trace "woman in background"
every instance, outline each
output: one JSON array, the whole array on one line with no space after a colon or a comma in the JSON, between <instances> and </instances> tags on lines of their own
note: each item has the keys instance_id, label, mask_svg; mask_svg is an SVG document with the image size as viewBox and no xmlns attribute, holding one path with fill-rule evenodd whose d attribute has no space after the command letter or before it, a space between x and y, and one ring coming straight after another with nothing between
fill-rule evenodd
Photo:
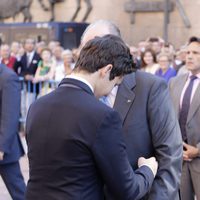
<instances>
[{"instance_id":1,"label":"woman in background","mask_svg":"<svg viewBox=\"0 0 200 200\"><path fill-rule=\"evenodd\" d=\"M39 96L41 96L50 92L51 90L51 86L50 86L48 81L53 79L55 70L55 66L52 61L52 54L50 49L48 48L43 48L43 50L41 52L41 56L42 60L38 63L38 67L36 73L32 82L35 83L39 83L40 81L40 88L42 88L40 92Z\"/></svg>"},{"instance_id":2,"label":"woman in background","mask_svg":"<svg viewBox=\"0 0 200 200\"><path fill-rule=\"evenodd\" d=\"M157 63L156 62L156 56L153 50L151 49L146 49L141 55L141 70L142 70L149 73L154 74L155 74L155 73L158 69L159 67Z\"/></svg>"},{"instance_id":3,"label":"woman in background","mask_svg":"<svg viewBox=\"0 0 200 200\"><path fill-rule=\"evenodd\" d=\"M167 83L168 81L169 83L170 78L174 77L175 75L176 77L176 73L177 73L175 69L171 67L170 66L171 62L172 62L170 54L169 54L165 52L161 52L157 57L158 65L159 63L159 68L156 72L156 75L165 79Z\"/></svg>"}]
</instances>

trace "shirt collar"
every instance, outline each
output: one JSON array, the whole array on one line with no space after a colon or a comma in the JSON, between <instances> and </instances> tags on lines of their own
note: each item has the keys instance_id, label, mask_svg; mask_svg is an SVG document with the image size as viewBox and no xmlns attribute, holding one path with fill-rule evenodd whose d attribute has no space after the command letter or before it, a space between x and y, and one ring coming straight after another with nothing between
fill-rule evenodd
<instances>
[{"instance_id":1,"label":"shirt collar","mask_svg":"<svg viewBox=\"0 0 200 200\"><path fill-rule=\"evenodd\" d=\"M86 80L84 78L77 76L79 75L69 74L71 75L67 75L66 78L70 78L81 81L82 82L86 84L87 86L88 84L88 86L92 91L94 94L94 89L90 83Z\"/></svg>"},{"instance_id":2,"label":"shirt collar","mask_svg":"<svg viewBox=\"0 0 200 200\"><path fill-rule=\"evenodd\" d=\"M199 73L195 75L199 80L200 78L200 73ZM189 74L188 78L192 76L193 75L190 71Z\"/></svg>"}]
</instances>

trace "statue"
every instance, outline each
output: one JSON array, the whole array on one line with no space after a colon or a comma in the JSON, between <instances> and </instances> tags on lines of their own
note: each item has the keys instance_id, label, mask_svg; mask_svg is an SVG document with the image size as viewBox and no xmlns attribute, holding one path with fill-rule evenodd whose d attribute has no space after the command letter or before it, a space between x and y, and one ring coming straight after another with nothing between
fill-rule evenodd
<instances>
[{"instance_id":1,"label":"statue","mask_svg":"<svg viewBox=\"0 0 200 200\"><path fill-rule=\"evenodd\" d=\"M22 12L24 16L24 22L31 22L32 20L32 15L30 13L30 7L33 0L0 0L0 20L3 21L5 19L12 17L14 20L16 15Z\"/></svg>"},{"instance_id":2,"label":"statue","mask_svg":"<svg viewBox=\"0 0 200 200\"><path fill-rule=\"evenodd\" d=\"M50 10L43 2L43 0L38 0L41 5L41 6L43 9L43 10L47 11L51 10L51 17L50 21L54 21L55 19L55 4L58 3L66 1L64 0L48 0L50 5ZM90 13L92 9L92 7L91 0L84 0L87 5L87 9L85 14L82 20L83 22L86 21L86 20ZM81 8L81 0L76 0L77 2L77 7L75 12L71 19L71 21L74 21L76 18Z\"/></svg>"},{"instance_id":3,"label":"statue","mask_svg":"<svg viewBox=\"0 0 200 200\"><path fill-rule=\"evenodd\" d=\"M82 22L85 22L87 19L92 9L92 7L91 0L84 0L87 6L87 9L85 14L82 20ZM81 0L77 0L77 7L75 12L71 19L71 21L74 21L76 18L81 8Z\"/></svg>"}]
</instances>

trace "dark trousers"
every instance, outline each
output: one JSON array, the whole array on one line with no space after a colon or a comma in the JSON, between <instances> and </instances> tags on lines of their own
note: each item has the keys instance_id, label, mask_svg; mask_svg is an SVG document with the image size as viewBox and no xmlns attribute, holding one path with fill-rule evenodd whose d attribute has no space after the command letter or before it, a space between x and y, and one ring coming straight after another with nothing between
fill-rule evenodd
<instances>
[{"instance_id":1,"label":"dark trousers","mask_svg":"<svg viewBox=\"0 0 200 200\"><path fill-rule=\"evenodd\" d=\"M11 196L13 200L24 200L25 198L25 192L26 186L20 169L19 162L13 162L15 163L4 164L0 165L0 174Z\"/></svg>"}]
</instances>

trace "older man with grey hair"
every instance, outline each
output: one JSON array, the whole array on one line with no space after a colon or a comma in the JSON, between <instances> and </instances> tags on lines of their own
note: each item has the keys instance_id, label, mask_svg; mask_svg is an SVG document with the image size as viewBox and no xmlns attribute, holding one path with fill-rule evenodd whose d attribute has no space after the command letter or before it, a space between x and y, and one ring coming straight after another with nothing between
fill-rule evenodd
<instances>
[{"instance_id":1,"label":"older man with grey hair","mask_svg":"<svg viewBox=\"0 0 200 200\"><path fill-rule=\"evenodd\" d=\"M137 160L141 155L145 157L154 156L158 159L159 167L158 172L151 189L144 199L153 200L179 200L179 187L181 174L182 158L182 141L178 121L174 112L166 82L152 75L137 70L137 72L127 75L119 87L115 87L112 91L106 98L106 103L120 113L123 123L123 128L125 140L127 147L127 151L131 165L135 170L137 167ZM112 34L120 36L120 32L117 26L112 22L104 20L100 20L93 23L87 28L82 37L81 46L84 46L85 43L96 36L102 36L108 34ZM106 199L113 199L107 190Z\"/></svg>"}]
</instances>

